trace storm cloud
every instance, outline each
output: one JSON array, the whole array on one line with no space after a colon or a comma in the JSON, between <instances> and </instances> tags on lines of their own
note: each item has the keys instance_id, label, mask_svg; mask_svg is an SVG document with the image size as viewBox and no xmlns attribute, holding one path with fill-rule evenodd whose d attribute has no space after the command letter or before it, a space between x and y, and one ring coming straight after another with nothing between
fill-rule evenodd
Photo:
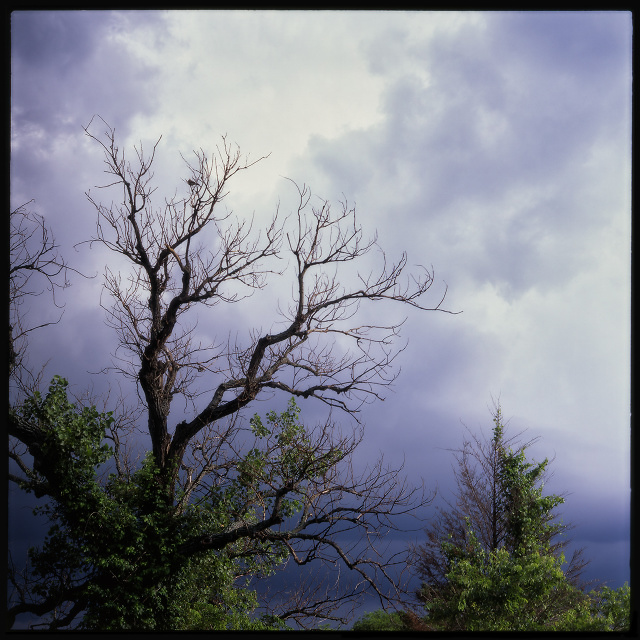
<instances>
[{"instance_id":1,"label":"storm cloud","mask_svg":"<svg viewBox=\"0 0 640 640\"><path fill-rule=\"evenodd\" d=\"M358 455L362 465L382 451L391 464L403 463L408 478L447 495L452 483L450 448L459 446L466 430L491 432L491 398L499 398L511 429L542 437L533 450L537 458L554 457L548 490L566 494L565 519L576 524L572 537L593 561L586 575L619 587L629 576L630 421L631 15L623 12L299 12L259 11L67 12L32 11L12 13L11 207L33 200L31 208L45 217L70 264L93 278L75 278L64 296L63 321L34 335L30 348L33 364L49 361L48 373L64 375L79 392L89 379L99 393L109 384L105 376L89 375L109 365L116 342L103 320L101 275L110 255L81 243L95 234L95 213L84 193L105 183L100 151L82 131L97 113L115 128L121 146L152 145L161 135L156 170L160 197L172 195L187 175L180 153L188 158L194 148L212 151L223 133L253 157L270 156L239 177L226 205L240 216L255 216L255 225L265 224L278 207L286 214L294 192L284 176L309 185L318 197L354 202L366 237L376 234L390 261L407 252L409 265L435 268L432 302L448 290L444 306L458 315L385 308L374 312L393 320L403 319L399 377L384 401L363 409L366 437ZM214 321L224 337L231 327L250 329L258 307L264 327L277 322L277 299L287 297L291 283L284 278L248 305L224 311ZM14 495L11 540L23 535L25 522ZM28 311L35 321L55 313L43 296ZM321 419L323 408L307 400L302 416ZM202 329L212 340L219 336L211 327ZM100 134L100 122L94 118L91 130Z\"/></svg>"}]
</instances>

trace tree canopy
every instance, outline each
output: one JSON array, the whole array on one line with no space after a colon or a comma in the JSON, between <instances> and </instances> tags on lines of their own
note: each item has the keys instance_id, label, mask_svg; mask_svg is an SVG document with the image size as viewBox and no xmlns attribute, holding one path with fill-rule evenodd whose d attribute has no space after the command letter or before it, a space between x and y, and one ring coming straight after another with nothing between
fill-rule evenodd
<instances>
[{"instance_id":1,"label":"tree canopy","mask_svg":"<svg viewBox=\"0 0 640 640\"><path fill-rule=\"evenodd\" d=\"M44 398L37 392L13 412L16 421L41 425L43 432L39 442L43 465L34 466L21 486L27 491L50 498L39 510L52 524L41 548L31 548L29 568L23 572L11 571L10 578L22 600L9 610L11 621L22 612L51 613L48 629L64 628L80 616L79 629L100 630L144 629L151 630L193 629L272 629L276 621L250 617L257 605L255 592L235 584L240 560L245 574L269 574L286 555L284 548L277 550L267 543L247 554L247 544L226 545L219 553L210 550L199 554L185 553L184 542L205 531L222 530L255 482L255 472L250 468L259 457L255 451L245 457L242 474L219 495L180 507L180 517L176 517L176 509L168 509L159 485L159 470L150 454L129 478L112 472L100 482L99 471L113 457L114 449L105 443L107 430L114 420L111 413L101 414L94 408L76 406L67 398L67 381L56 376ZM301 463L295 450L287 447L291 467ZM283 417L290 434L293 426L286 411Z\"/></svg>"}]
</instances>

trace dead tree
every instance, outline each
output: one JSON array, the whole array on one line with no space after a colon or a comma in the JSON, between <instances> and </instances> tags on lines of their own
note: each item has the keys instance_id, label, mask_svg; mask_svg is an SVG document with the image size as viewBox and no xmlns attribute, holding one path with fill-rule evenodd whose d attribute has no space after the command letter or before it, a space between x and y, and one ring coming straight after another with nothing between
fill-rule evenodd
<instances>
[{"instance_id":1,"label":"dead tree","mask_svg":"<svg viewBox=\"0 0 640 640\"><path fill-rule=\"evenodd\" d=\"M402 284L407 258L403 254L398 262L388 265L382 252L379 273L358 276L358 287L348 290L341 286L337 267L358 260L378 245L375 239L364 243L354 212L345 201L336 216L327 201L312 207L309 188L298 188L299 202L291 231L284 230L276 215L263 233L253 237L251 222L231 220L231 214L219 212L231 178L260 161L249 162L224 138L211 159L201 150L195 153L196 161L188 166L194 186L186 198L168 200L160 210L152 208L152 165L159 140L148 157L139 147L133 167L115 143L115 131L107 127L105 143L87 130L87 135L103 147L107 174L114 178L106 187L119 186L123 202L106 208L87 194L98 213L96 240L127 259L133 268L123 283L123 274L105 270L105 284L115 303L108 311L108 320L118 333L121 347L127 352L123 371L137 379L148 407L148 429L159 468L179 468L188 443L206 427L238 412L265 390L278 389L298 397L312 397L352 413L364 398L375 396L394 379L392 342L400 325L348 324L362 303L390 300L424 310L442 310L443 295L431 308L420 302L434 282L433 273L423 268L421 276ZM284 317L287 325L280 333L254 333L246 345L228 343L224 349L193 343L193 327L183 321L192 308L241 302L253 290L264 286L269 275L278 272L265 263L270 259L281 258L288 252L295 260L294 297ZM194 402L194 414L169 432L168 417L172 401L179 393ZM191 388L195 379L204 373L214 389L204 403L197 403ZM355 349L340 355L330 339L337 335L350 340ZM215 233L215 251L198 240L212 229Z\"/></svg>"},{"instance_id":2,"label":"dead tree","mask_svg":"<svg viewBox=\"0 0 640 640\"><path fill-rule=\"evenodd\" d=\"M116 330L120 343L114 359L114 370L136 381L146 412L146 424L155 461L161 470L166 501L177 513L243 471L242 461L248 445L241 411L257 400L279 392L297 398L312 398L355 417L363 402L379 399L397 375L393 363L400 349L393 344L402 323L390 324L365 321L368 304L390 302L421 310L441 310L446 291L430 306L423 301L434 283L434 272L420 267L419 275L406 275L407 255L390 264L374 239L365 241L353 207L342 201L336 214L327 200L314 203L308 187L297 187L298 202L293 215L283 222L277 212L259 234L249 220L238 220L221 208L232 178L261 160L249 161L224 137L211 158L201 148L187 165L186 194L165 200L161 207L153 207L153 165L159 139L148 154L139 145L133 163L116 144L115 130L106 124L104 136L93 135L88 124L85 134L103 148L108 183L98 188L118 189L119 199L106 207L88 191L87 196L97 212L96 235L89 241L102 244L129 263L129 272L105 269L105 286L114 303L105 307L108 324ZM346 567L356 579L355 594L370 588L382 598L392 597L382 584L397 592L400 583L392 568L404 563L378 554L381 533L394 529L397 516L416 513L430 499L398 477L399 469L390 469L379 459L363 472L354 470L350 457L363 436L341 437L329 421L300 445L299 459L307 462L285 473L269 462L254 479L255 490L225 528L189 540L180 551L185 555L223 549L236 558L259 553L264 541L284 545L292 562L302 566L318 561ZM218 344L202 344L195 325L216 322L216 306L240 303L278 274L291 276L292 296L288 305L265 309L262 316L280 324L277 332L256 329L243 341L230 335ZM294 602L279 613L298 620L321 611L324 615L350 597L348 591L320 596L317 587L309 588L306 603ZM378 271L345 273L375 249L380 253ZM183 397L188 418L170 425L170 410L177 397ZM265 460L278 460L279 441L267 438L262 443ZM293 499L301 506L294 515L285 508ZM245 518L248 512L261 514L259 518ZM18 438L19 425L12 426Z\"/></svg>"}]
</instances>

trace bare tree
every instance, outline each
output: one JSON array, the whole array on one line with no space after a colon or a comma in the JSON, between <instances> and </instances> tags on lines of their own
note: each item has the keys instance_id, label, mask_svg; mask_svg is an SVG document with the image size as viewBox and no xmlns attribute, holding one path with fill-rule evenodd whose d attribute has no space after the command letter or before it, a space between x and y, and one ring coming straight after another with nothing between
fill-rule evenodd
<instances>
[{"instance_id":1,"label":"bare tree","mask_svg":"<svg viewBox=\"0 0 640 640\"><path fill-rule=\"evenodd\" d=\"M29 326L26 321L24 306L28 298L40 296L47 290L51 293L54 306L62 308L56 300L56 291L69 287L68 272L80 273L68 265L60 255L51 230L46 226L44 218L28 209L29 201L10 212L9 254L9 309L10 313L8 354L9 374L11 382L22 392L29 392L38 387L42 372L34 373L29 367L27 360L27 337L30 332L54 324L60 320Z\"/></svg>"},{"instance_id":2,"label":"bare tree","mask_svg":"<svg viewBox=\"0 0 640 640\"><path fill-rule=\"evenodd\" d=\"M148 154L137 146L133 163L116 144L115 130L108 125L102 138L90 133L91 122L84 132L103 148L108 183L99 188L119 188L120 201L107 207L87 192L98 214L95 241L129 261L129 273L105 270L105 286L114 303L105 307L108 322L120 337L113 368L136 381L146 412L146 424L166 501L177 513L240 476L252 489L224 527L190 539L179 550L185 557L209 550L224 550L234 558L257 557L269 542L286 549L291 562L303 566L316 561L346 567L356 579L353 590L325 592L309 587L303 600L279 608L279 614L302 621L308 615L325 615L367 587L383 599L398 597L400 582L392 567L406 565L400 558L383 557L378 551L383 533L394 530L397 516L416 513L430 499L398 478L399 469L388 468L381 459L362 472L354 469L350 458L363 433L344 439L331 421L285 447L279 438L262 434L260 469L247 464L251 438L241 411L256 400L281 392L295 398L313 398L355 417L363 402L378 399L395 378L396 339L400 325L361 321L361 305L388 300L420 310L443 310L444 293L432 306L422 302L434 282L433 270L421 269L420 275L405 275L407 256L389 264L376 239L365 241L353 207L342 201L336 214L327 200L314 205L308 187L297 187L298 205L291 218L282 222L277 212L261 233L254 233L253 222L235 219L220 209L233 177L261 160L249 161L224 137L211 158L201 148L187 165L186 196L167 199L160 208L153 208L153 163L160 139ZM287 273L284 257L292 267L292 297L285 311L278 305L282 330L275 334L256 328L244 344L231 336L219 345L200 343L196 323L206 317L197 310L238 303L265 285L270 275ZM356 273L353 287L343 276L349 266L377 249L381 264L376 272ZM171 405L181 395L188 418L170 425ZM10 431L28 445L38 439L23 426L12 422ZM281 468L294 446L296 466Z\"/></svg>"},{"instance_id":3,"label":"bare tree","mask_svg":"<svg viewBox=\"0 0 640 640\"><path fill-rule=\"evenodd\" d=\"M229 180L258 161L248 162L224 139L211 159L201 150L195 153L196 163L188 165L194 185L186 198L168 200L160 211L152 209L152 166L158 142L147 157L142 148L136 149L137 164L134 168L115 144L115 130L107 128L105 143L87 130L87 135L103 147L107 173L115 179L102 188L118 185L123 192L122 204L106 207L87 195L98 211L97 240L129 260L133 268L126 285L121 275L105 270L106 287L116 303L108 310L110 323L118 332L121 347L129 353L122 371L137 379L148 407L148 428L156 461L161 468L179 467L188 444L202 429L238 412L266 389L278 389L300 397L317 397L330 406L354 412L358 408L348 402L375 395L393 379L391 341L400 325L347 325L362 302L391 300L420 309L442 310L443 297L431 308L419 302L433 284L433 273L423 269L422 278L413 278L403 286L401 280L406 264L406 254L395 264L387 265L383 253L379 274L359 275L359 286L352 290L344 289L334 268L362 257L376 245L375 240L364 243L352 209L344 202L335 216L328 201L312 207L310 190L301 187L294 229L285 233L276 216L261 236L253 238L251 225L245 221L232 221L230 213L219 214L219 205L227 194ZM280 257L287 251L294 257L296 266L294 299L284 317L289 325L277 334L252 335L248 345L230 344L222 349L193 343L193 327L178 321L194 307L237 302L265 284L267 275L276 272L264 264L266 259ZM179 393L194 401L192 382L204 371L213 383L213 392L190 419L177 424L171 436L168 430L168 417L172 401ZM327 339L338 334L352 340L356 351L339 355ZM212 228L216 233L216 251L197 239Z\"/></svg>"}]
</instances>

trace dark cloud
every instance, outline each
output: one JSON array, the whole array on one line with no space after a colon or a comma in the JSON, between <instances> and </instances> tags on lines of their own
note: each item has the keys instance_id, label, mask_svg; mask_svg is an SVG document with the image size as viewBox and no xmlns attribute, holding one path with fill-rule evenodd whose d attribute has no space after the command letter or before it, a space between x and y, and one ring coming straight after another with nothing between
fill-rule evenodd
<instances>
[{"instance_id":1,"label":"dark cloud","mask_svg":"<svg viewBox=\"0 0 640 640\"><path fill-rule=\"evenodd\" d=\"M411 263L435 264L438 281L443 277L451 287L447 308L465 310L465 318L446 317L444 323L428 314L402 328L411 341L395 393L365 415L369 437L363 455L382 450L395 461L405 459L408 476L438 483L444 491L451 480L449 448L460 446L465 424L473 429L491 430L487 404L503 390L494 386L515 348L504 335L471 316L467 297L490 284L509 305L532 290L557 290L565 286L593 262L593 235L610 222L613 207L602 205L602 193L617 194L605 181L607 156L598 159L598 150L609 144L624 148L628 127L629 62L605 25L596 41L615 50L593 68L574 52L591 50L598 20L589 20L585 30L562 18L549 45L545 21L529 24L525 46L518 46L521 18L512 27L507 15L481 26L469 25L454 34L443 33L410 50L423 71L391 80L384 98L385 120L369 129L352 131L336 139L314 137L308 146L314 163L308 171L324 173L327 193L347 192L357 203L366 229L381 228L380 244L394 256L407 249ZM563 454L575 425L565 424L565 436L556 423L539 448L544 458L561 445ZM532 327L530 361L523 360L510 372L526 380L536 366L535 340L545 340L544 328ZM592 495L592 483L577 473L562 476L564 482L556 490ZM391 74L392 65L381 61L383 47L377 42L368 49L372 65L380 74ZM609 572L620 577L628 570L619 557L610 556ZM570 311L563 300L548 310L549 322ZM570 512L581 519L591 509L581 501ZM605 485L620 488L619 480L607 466ZM507 413L519 410L511 397L502 398ZM561 455L558 466L573 464L569 456ZM617 184L621 192L627 183L622 171ZM563 38L573 43L569 49L562 46ZM619 40L622 21L616 25Z\"/></svg>"},{"instance_id":2,"label":"dark cloud","mask_svg":"<svg viewBox=\"0 0 640 640\"><path fill-rule=\"evenodd\" d=\"M80 127L86 125L94 114L99 113L114 126L126 123L131 117L153 105L153 93L148 84L156 72L153 67L136 56L126 42L117 37L133 27L143 31L145 26L152 26L162 31L160 16L157 12L125 13L106 11L19 11L12 14L12 127L24 145L24 140L35 139L36 149L28 149L34 155L41 155L45 151L51 153L62 140L78 134Z\"/></svg>"},{"instance_id":3,"label":"dark cloud","mask_svg":"<svg viewBox=\"0 0 640 640\"><path fill-rule=\"evenodd\" d=\"M552 68L557 72L573 75L581 70L585 80L595 75L606 82L612 71L619 72L621 61L628 59L631 43L631 12L600 11L596 12L527 12L495 13L492 22L496 33L500 33L500 49L502 53L514 52L531 59L543 71ZM627 29L623 31L620 26L626 22Z\"/></svg>"},{"instance_id":4,"label":"dark cloud","mask_svg":"<svg viewBox=\"0 0 640 640\"><path fill-rule=\"evenodd\" d=\"M41 71L55 69L55 73L60 77L65 75L71 66L76 65L78 60L91 55L97 39L109 25L109 12L94 14L99 19L88 22L88 13L77 11L17 11L12 14L11 28L12 52L15 61L23 62L25 66Z\"/></svg>"}]
</instances>

